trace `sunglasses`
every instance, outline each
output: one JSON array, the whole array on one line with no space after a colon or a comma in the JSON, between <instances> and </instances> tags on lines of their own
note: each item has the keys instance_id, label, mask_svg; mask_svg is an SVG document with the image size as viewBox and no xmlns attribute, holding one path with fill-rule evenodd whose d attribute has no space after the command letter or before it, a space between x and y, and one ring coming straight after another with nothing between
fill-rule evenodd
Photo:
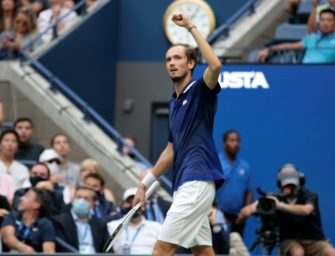
<instances>
[{"instance_id":1,"label":"sunglasses","mask_svg":"<svg viewBox=\"0 0 335 256\"><path fill-rule=\"evenodd\" d=\"M16 21L15 21L17 25L22 25L27 26L28 25L28 21L26 20L17 19Z\"/></svg>"}]
</instances>

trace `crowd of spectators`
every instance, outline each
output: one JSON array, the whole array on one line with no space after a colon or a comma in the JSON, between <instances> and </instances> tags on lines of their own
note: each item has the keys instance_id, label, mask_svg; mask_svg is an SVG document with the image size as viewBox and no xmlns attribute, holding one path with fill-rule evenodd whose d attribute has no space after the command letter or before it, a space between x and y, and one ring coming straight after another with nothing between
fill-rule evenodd
<instances>
[{"instance_id":1,"label":"crowd of spectators","mask_svg":"<svg viewBox=\"0 0 335 256\"><path fill-rule=\"evenodd\" d=\"M42 44L49 42L56 38L56 37L60 31L71 24L75 20L78 15L76 10L71 9L80 1L68 0L12 0L0 0L0 60L12 59L16 57L19 50L25 49L31 52L33 51ZM89 10L95 2L95 0L87 0L84 7L79 10ZM36 35L43 33L41 38ZM77 10L81 14L85 12Z\"/></svg>"}]
</instances>

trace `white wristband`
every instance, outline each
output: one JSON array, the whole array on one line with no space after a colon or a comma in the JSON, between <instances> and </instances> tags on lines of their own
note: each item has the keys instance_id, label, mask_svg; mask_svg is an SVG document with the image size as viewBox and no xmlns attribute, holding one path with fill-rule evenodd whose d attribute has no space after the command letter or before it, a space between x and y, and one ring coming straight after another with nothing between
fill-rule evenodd
<instances>
[{"instance_id":1,"label":"white wristband","mask_svg":"<svg viewBox=\"0 0 335 256\"><path fill-rule=\"evenodd\" d=\"M149 173L145 176L141 182L146 188L150 187L153 182L156 181L156 177L150 172L147 172Z\"/></svg>"}]
</instances>

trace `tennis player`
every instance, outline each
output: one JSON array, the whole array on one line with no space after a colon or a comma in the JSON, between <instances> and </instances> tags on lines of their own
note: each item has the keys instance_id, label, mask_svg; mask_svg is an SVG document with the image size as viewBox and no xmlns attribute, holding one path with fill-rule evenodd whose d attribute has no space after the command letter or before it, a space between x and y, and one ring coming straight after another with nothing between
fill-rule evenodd
<instances>
[{"instance_id":1,"label":"tennis player","mask_svg":"<svg viewBox=\"0 0 335 256\"><path fill-rule=\"evenodd\" d=\"M196 64L196 58L195 49L188 45L182 44L173 45L166 53L166 66L168 73L174 84L175 90L171 98L169 108L169 136L167 145L161 154L153 169L144 178L138 187L133 206L140 201L144 207L144 198L146 189L168 169L173 163L173 202L164 222L162 231L154 248L153 255L173 255L179 245L191 249L194 255L215 255L212 246L211 232L208 217L209 211L215 196L215 189L222 185L224 178L220 163L212 137L213 123L217 99L217 93L221 91L217 80L221 69L221 63L207 42L200 34L196 27L185 14L176 14L171 18L175 24L188 30L195 40L208 66L199 80L193 80L192 73Z\"/></svg>"}]
</instances>

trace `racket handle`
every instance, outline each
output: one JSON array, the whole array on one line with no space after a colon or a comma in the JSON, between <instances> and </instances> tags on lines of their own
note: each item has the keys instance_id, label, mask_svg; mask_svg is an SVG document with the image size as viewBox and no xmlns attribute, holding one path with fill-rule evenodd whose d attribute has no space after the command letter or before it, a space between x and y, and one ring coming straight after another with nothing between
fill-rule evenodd
<instances>
[{"instance_id":1,"label":"racket handle","mask_svg":"<svg viewBox=\"0 0 335 256\"><path fill-rule=\"evenodd\" d=\"M152 184L146 192L145 196L145 200L149 200L147 199L150 198L151 195L155 192L159 185L159 182L157 181L153 182Z\"/></svg>"}]
</instances>

